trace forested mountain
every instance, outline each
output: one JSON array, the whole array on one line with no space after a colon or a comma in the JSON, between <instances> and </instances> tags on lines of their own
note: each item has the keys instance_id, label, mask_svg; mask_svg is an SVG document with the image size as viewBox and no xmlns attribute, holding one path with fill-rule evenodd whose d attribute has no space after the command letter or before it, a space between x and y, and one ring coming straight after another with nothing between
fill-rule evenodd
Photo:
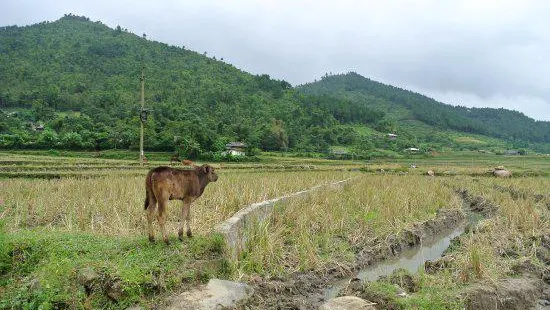
<instances>
[{"instance_id":1,"label":"forested mountain","mask_svg":"<svg viewBox=\"0 0 550 310\"><path fill-rule=\"evenodd\" d=\"M419 146L426 148L453 147L453 138L446 134L420 135L407 128L403 119L420 120L430 130L436 126L441 129L477 133L516 141L548 142L548 123L535 122L516 112L500 110L455 108L443 105L423 96L371 81L355 74L326 77L320 81L294 89L288 82L272 79L267 75L250 75L219 59L178 47L147 40L145 34L138 36L120 27L112 29L101 23L69 14L54 22L46 22L24 27L11 26L0 29L0 148L65 148L78 149L111 148L134 149L138 147L140 82L141 67L145 67L145 99L147 108L153 109L146 123L145 145L148 150L179 151L188 157L202 156L206 158L223 150L226 143L232 141L244 141L252 148L268 150L327 151L332 146L342 146L363 154L381 148L399 151L406 147ZM402 132L398 141L386 141L383 136L394 130Z\"/></svg>"},{"instance_id":2,"label":"forested mountain","mask_svg":"<svg viewBox=\"0 0 550 310\"><path fill-rule=\"evenodd\" d=\"M482 108L471 108L447 105L417 93L374 81L352 72L347 74L331 75L326 75L319 81L297 87L306 94L315 95L330 95L337 98L344 98L387 113L393 116L398 126L401 121L417 120L441 130L452 130L461 132L478 134L500 138L520 144L523 142L550 143L550 122L536 121L519 112L504 109Z\"/></svg>"},{"instance_id":3,"label":"forested mountain","mask_svg":"<svg viewBox=\"0 0 550 310\"><path fill-rule=\"evenodd\" d=\"M86 17L67 15L58 21L42 23L25 27L4 27L0 29L0 109L0 145L5 148L35 147L50 148L56 147L91 148L99 140L102 148L135 148L138 142L139 122L138 114L141 66L145 64L146 84L146 107L154 109L146 125L146 148L153 150L172 150L178 145L190 148L190 157L199 153L220 151L228 141L245 141L251 146L272 150L288 149L323 150L329 145L351 142L350 131L334 125L346 123L370 123L384 115L349 101L320 97L312 98L293 91L289 83L272 79L267 75L251 75L219 60L182 48L146 40L119 27L111 29L99 22L92 22ZM45 124L45 131L33 134L31 124Z\"/></svg>"}]
</instances>

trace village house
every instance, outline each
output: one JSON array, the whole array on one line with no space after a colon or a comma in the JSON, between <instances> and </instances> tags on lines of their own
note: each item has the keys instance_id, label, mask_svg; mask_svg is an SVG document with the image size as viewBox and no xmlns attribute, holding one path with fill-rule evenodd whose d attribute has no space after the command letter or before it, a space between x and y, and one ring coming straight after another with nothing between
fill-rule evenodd
<instances>
[{"instance_id":1,"label":"village house","mask_svg":"<svg viewBox=\"0 0 550 310\"><path fill-rule=\"evenodd\" d=\"M226 144L226 149L225 154L230 154L236 156L245 156L246 154L246 149L247 145L245 143L241 142L231 142Z\"/></svg>"},{"instance_id":2,"label":"village house","mask_svg":"<svg viewBox=\"0 0 550 310\"><path fill-rule=\"evenodd\" d=\"M333 147L329 150L329 154L330 158L335 159L353 159L353 153L346 149L341 147Z\"/></svg>"},{"instance_id":3,"label":"village house","mask_svg":"<svg viewBox=\"0 0 550 310\"><path fill-rule=\"evenodd\" d=\"M32 130L37 131L43 131L44 129L44 125L42 124L37 124L31 123L31 126Z\"/></svg>"}]
</instances>

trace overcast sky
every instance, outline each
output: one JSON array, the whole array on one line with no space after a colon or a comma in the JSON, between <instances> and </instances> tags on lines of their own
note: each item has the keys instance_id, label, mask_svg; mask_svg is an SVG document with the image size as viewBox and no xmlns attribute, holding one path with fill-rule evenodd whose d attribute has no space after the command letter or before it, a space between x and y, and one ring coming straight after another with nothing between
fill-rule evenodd
<instances>
[{"instance_id":1,"label":"overcast sky","mask_svg":"<svg viewBox=\"0 0 550 310\"><path fill-rule=\"evenodd\" d=\"M372 79L422 93L448 104L482 107L501 107L517 110L537 120L550 120L550 1L502 1L482 0L462 1L428 0L404 1L362 1L236 0L164 0L134 1L101 0L87 1L65 0L36 1L28 0L0 0L0 25L27 25L46 20L53 21L68 13L87 16L94 21L99 20L111 27L121 26L136 34L146 33L149 39L163 42L221 58L241 69L256 74L265 73L277 79L283 79L294 85L310 82L329 72L342 73L353 71Z\"/></svg>"}]
</instances>

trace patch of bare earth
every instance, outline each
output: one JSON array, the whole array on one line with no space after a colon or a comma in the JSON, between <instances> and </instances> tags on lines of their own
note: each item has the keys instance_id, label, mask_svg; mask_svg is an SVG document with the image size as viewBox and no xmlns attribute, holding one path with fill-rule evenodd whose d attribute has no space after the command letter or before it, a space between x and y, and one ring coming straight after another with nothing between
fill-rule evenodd
<instances>
[{"instance_id":1,"label":"patch of bare earth","mask_svg":"<svg viewBox=\"0 0 550 310\"><path fill-rule=\"evenodd\" d=\"M544 267L534 265L531 261L527 260L522 263L514 267L516 273L514 277L502 279L490 284L477 283L467 288L463 293L465 304L467 309L496 309L515 309L519 310L526 309L544 309L550 305L550 270L548 266Z\"/></svg>"}]
</instances>

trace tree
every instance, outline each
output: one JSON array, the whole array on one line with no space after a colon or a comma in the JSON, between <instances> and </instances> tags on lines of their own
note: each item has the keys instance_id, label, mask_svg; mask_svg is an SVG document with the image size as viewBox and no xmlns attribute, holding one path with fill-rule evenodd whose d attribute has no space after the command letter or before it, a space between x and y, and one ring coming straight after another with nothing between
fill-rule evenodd
<instances>
[{"instance_id":1,"label":"tree","mask_svg":"<svg viewBox=\"0 0 550 310\"><path fill-rule=\"evenodd\" d=\"M396 125L394 121L390 119L386 118L384 118L382 119L376 123L375 128L378 131L385 133L390 133L395 131L396 127Z\"/></svg>"},{"instance_id":2,"label":"tree","mask_svg":"<svg viewBox=\"0 0 550 310\"><path fill-rule=\"evenodd\" d=\"M263 135L261 144L264 149L269 150L280 150L287 151L288 147L289 138L284 128L284 122L281 120L273 119L271 122L271 126L265 130Z\"/></svg>"},{"instance_id":3,"label":"tree","mask_svg":"<svg viewBox=\"0 0 550 310\"><path fill-rule=\"evenodd\" d=\"M201 148L200 144L191 137L182 137L178 142L176 146L176 150L175 150L179 155L181 157L189 159L194 159L198 158L201 153Z\"/></svg>"},{"instance_id":4,"label":"tree","mask_svg":"<svg viewBox=\"0 0 550 310\"><path fill-rule=\"evenodd\" d=\"M359 156L363 157L367 157L369 153L373 151L374 149L374 145L372 141L372 139L373 138L364 136L359 139L359 143L353 148L353 153L357 154Z\"/></svg>"},{"instance_id":5,"label":"tree","mask_svg":"<svg viewBox=\"0 0 550 310\"><path fill-rule=\"evenodd\" d=\"M42 148L54 148L58 146L59 138L56 132L50 129L45 129L39 136L37 141L37 145Z\"/></svg>"},{"instance_id":6,"label":"tree","mask_svg":"<svg viewBox=\"0 0 550 310\"><path fill-rule=\"evenodd\" d=\"M68 149L81 149L83 145L83 141L81 135L75 132L69 132L62 136L62 146Z\"/></svg>"}]
</instances>

